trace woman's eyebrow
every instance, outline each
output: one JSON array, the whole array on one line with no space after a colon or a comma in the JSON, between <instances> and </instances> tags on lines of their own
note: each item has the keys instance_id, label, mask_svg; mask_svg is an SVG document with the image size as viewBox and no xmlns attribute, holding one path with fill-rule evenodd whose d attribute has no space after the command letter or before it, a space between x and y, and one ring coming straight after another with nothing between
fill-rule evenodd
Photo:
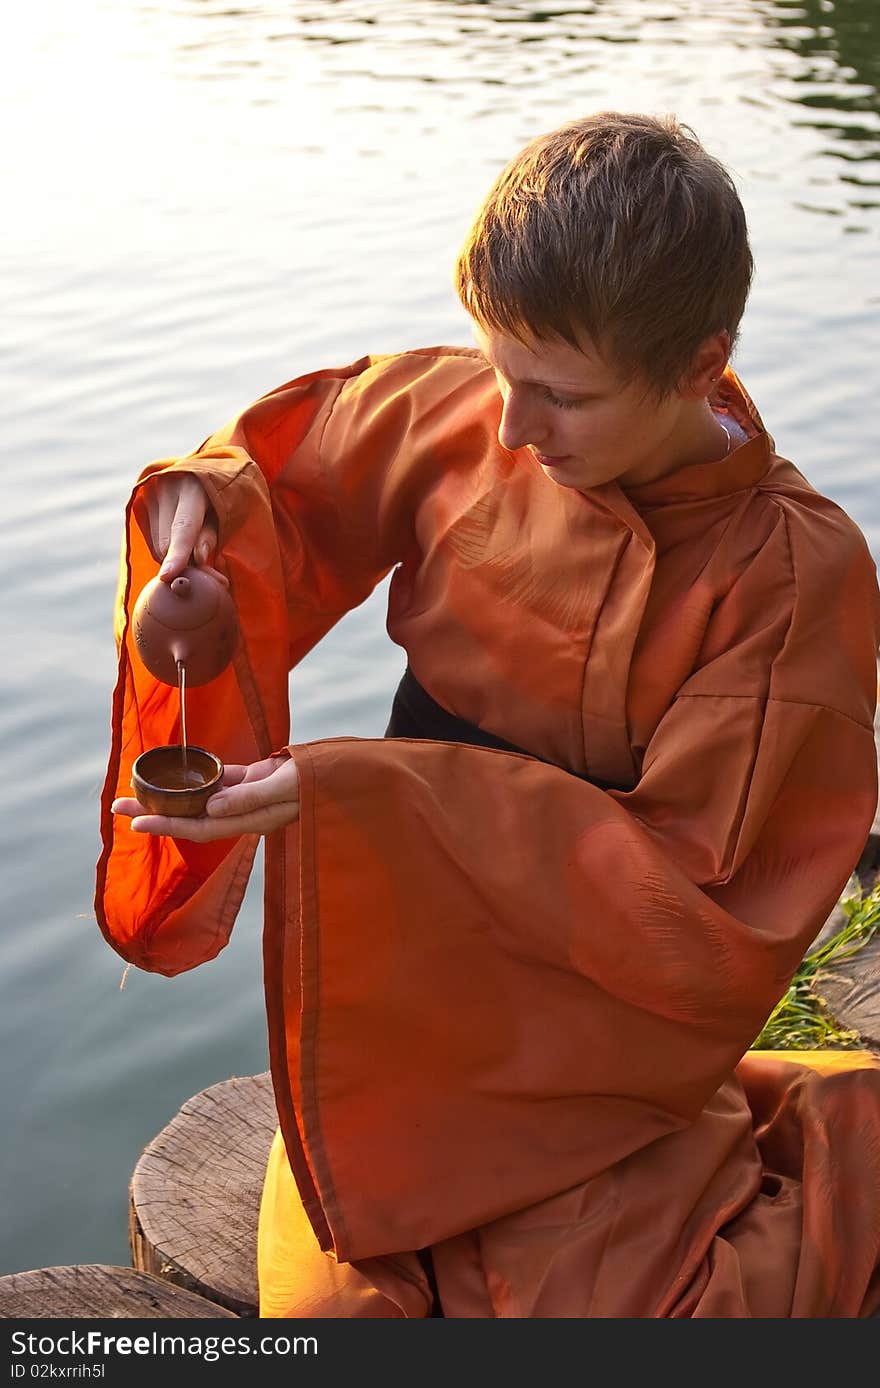
<instances>
[{"instance_id":1,"label":"woman's eyebrow","mask_svg":"<svg viewBox=\"0 0 880 1388\"><path fill-rule=\"evenodd\" d=\"M569 390L584 394L596 393L581 383L552 382L526 378L521 380L519 384L539 386L553 390ZM484 357L493 370L500 370L496 363L484 352Z\"/></svg>"},{"instance_id":2,"label":"woman's eyebrow","mask_svg":"<svg viewBox=\"0 0 880 1388\"><path fill-rule=\"evenodd\" d=\"M541 386L553 390L568 390L579 393L590 393L584 385L560 382L552 382L529 379L524 379L521 384Z\"/></svg>"}]
</instances>

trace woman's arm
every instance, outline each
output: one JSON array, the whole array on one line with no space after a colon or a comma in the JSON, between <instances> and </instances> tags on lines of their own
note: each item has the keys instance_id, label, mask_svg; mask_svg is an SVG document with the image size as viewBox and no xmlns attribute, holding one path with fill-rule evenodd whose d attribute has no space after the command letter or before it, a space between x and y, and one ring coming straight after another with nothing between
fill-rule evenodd
<instances>
[{"instance_id":1,"label":"woman's arm","mask_svg":"<svg viewBox=\"0 0 880 1388\"><path fill-rule=\"evenodd\" d=\"M171 511L151 508L156 478L185 490L193 479L208 499L207 517L217 533L216 565L228 583L238 610L241 638L233 663L214 682L186 693L191 740L212 750L230 767L252 767L285 746L289 735L288 672L344 614L361 603L411 546L414 500L431 479L433 431L444 428L439 403L464 390L482 368L474 352L439 349L374 358L302 376L255 402L187 456L156 461L141 472L127 507L116 609L118 673L111 714L111 750L100 815L103 849L97 868L95 914L108 942L130 962L171 975L213 957L226 942L242 898L262 828L247 833L231 820L221 836L203 842L133 831L127 815L113 815L113 802L130 798L131 764L145 748L179 741L177 690L155 681L138 658L131 631L131 613L141 589L156 573L157 544ZM204 531L198 503L189 515L177 559ZM332 419L332 446L322 450L322 439Z\"/></svg>"}]
</instances>

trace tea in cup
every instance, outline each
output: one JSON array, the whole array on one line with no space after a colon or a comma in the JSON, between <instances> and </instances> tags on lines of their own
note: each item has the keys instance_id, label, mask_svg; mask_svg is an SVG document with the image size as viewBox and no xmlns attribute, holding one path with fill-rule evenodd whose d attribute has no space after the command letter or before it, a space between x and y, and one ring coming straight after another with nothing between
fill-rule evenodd
<instances>
[{"instance_id":1,"label":"tea in cup","mask_svg":"<svg viewBox=\"0 0 880 1388\"><path fill-rule=\"evenodd\" d=\"M219 758L202 748L191 745L167 745L149 749L137 758L132 769L132 787L139 802L148 812L169 816L195 817L202 814L211 795L220 789L224 767Z\"/></svg>"}]
</instances>

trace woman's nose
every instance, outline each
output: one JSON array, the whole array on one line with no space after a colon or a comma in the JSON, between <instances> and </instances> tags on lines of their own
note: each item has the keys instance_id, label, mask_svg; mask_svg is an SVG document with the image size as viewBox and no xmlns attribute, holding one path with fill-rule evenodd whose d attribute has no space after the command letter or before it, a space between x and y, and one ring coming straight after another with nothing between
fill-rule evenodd
<instances>
[{"instance_id":1,"label":"woman's nose","mask_svg":"<svg viewBox=\"0 0 880 1388\"><path fill-rule=\"evenodd\" d=\"M498 429L498 437L502 447L512 451L529 443L536 443L540 441L538 424L521 395L508 388L502 390L503 410Z\"/></svg>"}]
</instances>

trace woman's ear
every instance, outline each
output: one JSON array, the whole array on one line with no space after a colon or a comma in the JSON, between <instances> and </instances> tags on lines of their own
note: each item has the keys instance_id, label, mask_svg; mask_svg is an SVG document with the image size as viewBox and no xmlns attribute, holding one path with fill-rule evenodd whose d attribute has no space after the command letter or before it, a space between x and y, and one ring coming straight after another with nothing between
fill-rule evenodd
<instances>
[{"instance_id":1,"label":"woman's ear","mask_svg":"<svg viewBox=\"0 0 880 1388\"><path fill-rule=\"evenodd\" d=\"M695 399L704 398L708 396L723 373L730 355L731 339L727 330L721 330L703 341L695 354L679 389L681 395Z\"/></svg>"}]
</instances>

